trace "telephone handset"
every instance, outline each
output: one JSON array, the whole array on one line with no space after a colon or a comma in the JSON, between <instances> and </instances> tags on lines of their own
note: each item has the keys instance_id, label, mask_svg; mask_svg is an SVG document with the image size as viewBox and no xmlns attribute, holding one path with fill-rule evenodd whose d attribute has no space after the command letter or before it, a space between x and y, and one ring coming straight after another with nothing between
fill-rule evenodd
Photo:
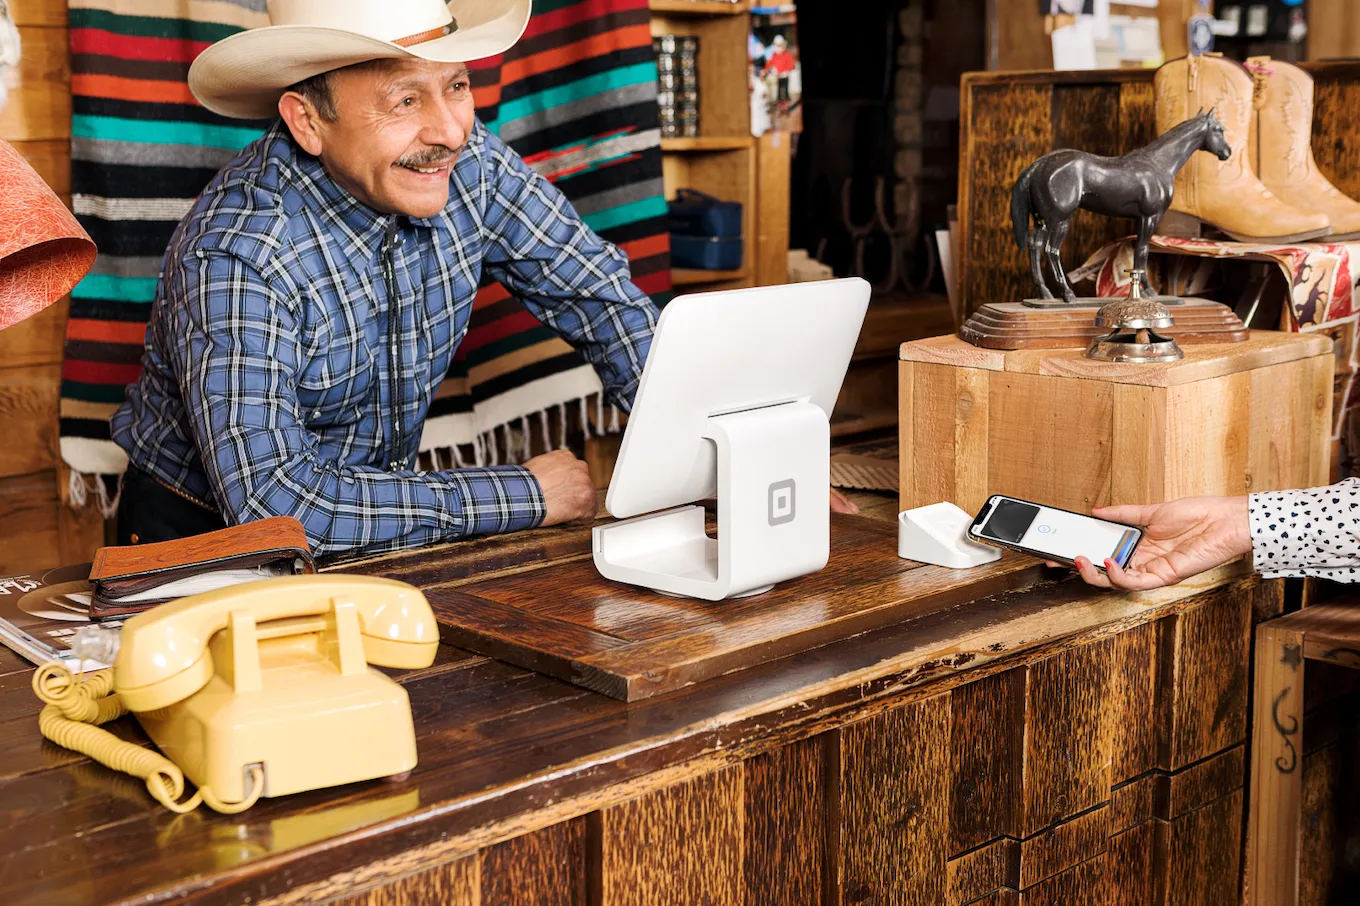
<instances>
[{"instance_id":1,"label":"telephone handset","mask_svg":"<svg viewBox=\"0 0 1360 906\"><path fill-rule=\"evenodd\" d=\"M373 577L315 574L265 579L180 599L133 616L121 628L122 644L113 668L76 679L63 665L47 664L34 677L35 692L48 703L39 718L43 734L53 741L146 779L153 796L177 812L194 808L200 796L218 811L243 811L261 795L274 796L407 772L416 764L414 730L406 691L368 664L414 669L432 664L438 644L438 628L424 594L409 584ZM131 710L164 756L124 741L88 724L109 721ZM200 794L181 804L184 775L200 787Z\"/></svg>"}]
</instances>

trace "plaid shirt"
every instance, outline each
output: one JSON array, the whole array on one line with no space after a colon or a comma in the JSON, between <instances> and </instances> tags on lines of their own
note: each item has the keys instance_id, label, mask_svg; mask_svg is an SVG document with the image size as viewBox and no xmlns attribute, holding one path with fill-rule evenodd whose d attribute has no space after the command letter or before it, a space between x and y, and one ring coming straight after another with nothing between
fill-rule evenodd
<instances>
[{"instance_id":1,"label":"plaid shirt","mask_svg":"<svg viewBox=\"0 0 1360 906\"><path fill-rule=\"evenodd\" d=\"M630 408L656 321L656 306L631 283L626 257L584 225L567 200L478 121L452 173L449 203L438 216L422 220L378 214L336 185L318 161L298 149L280 123L247 148L210 183L177 230L167 252L147 333L143 373L111 420L112 435L136 466L191 497L216 503L229 524L286 513L300 519L317 554L356 549L379 551L536 526L546 514L542 490L529 471L518 466L414 472L425 414L467 328L481 272L490 273L593 363L614 406Z\"/></svg>"}]
</instances>

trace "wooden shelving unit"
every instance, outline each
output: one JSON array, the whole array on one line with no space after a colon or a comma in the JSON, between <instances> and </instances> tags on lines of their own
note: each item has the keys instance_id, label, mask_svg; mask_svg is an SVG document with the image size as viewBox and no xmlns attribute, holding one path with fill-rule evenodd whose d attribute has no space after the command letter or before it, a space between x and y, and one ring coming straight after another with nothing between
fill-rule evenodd
<instances>
[{"instance_id":1,"label":"wooden shelving unit","mask_svg":"<svg viewBox=\"0 0 1360 906\"><path fill-rule=\"evenodd\" d=\"M652 34L694 35L699 39L699 133L698 137L662 139L665 197L673 198L680 187L696 189L726 201L740 202L743 206L743 260L741 268L718 271L680 269L672 270L672 284L703 290L754 286L758 237L757 142L751 135L746 73L749 0L650 0Z\"/></svg>"}]
</instances>

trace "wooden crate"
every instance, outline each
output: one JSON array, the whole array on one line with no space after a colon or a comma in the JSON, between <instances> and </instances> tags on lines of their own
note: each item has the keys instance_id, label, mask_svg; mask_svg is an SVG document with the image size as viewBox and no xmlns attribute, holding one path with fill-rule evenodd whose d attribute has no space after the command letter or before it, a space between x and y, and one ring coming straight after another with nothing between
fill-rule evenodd
<instances>
[{"instance_id":1,"label":"wooden crate","mask_svg":"<svg viewBox=\"0 0 1360 906\"><path fill-rule=\"evenodd\" d=\"M1230 494L1327 484L1332 462L1330 438L1333 368L1329 338L1256 330L1245 343L1187 347L1184 361L1163 365L1115 365L1086 359L1081 350L996 351L979 349L951 336L902 344L899 363L900 507L906 509L947 500L975 513L990 494L1005 494L1082 512L1099 505L1155 502L1202 494Z\"/></svg>"}]
</instances>

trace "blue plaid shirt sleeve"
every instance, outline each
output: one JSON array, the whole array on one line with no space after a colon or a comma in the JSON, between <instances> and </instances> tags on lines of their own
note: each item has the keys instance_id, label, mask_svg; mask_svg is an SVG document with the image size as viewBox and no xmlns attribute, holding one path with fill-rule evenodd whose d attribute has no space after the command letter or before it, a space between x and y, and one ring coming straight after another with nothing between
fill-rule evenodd
<instances>
[{"instance_id":1,"label":"blue plaid shirt sleeve","mask_svg":"<svg viewBox=\"0 0 1360 906\"><path fill-rule=\"evenodd\" d=\"M317 436L306 428L295 389L301 358L295 310L257 271L233 255L198 249L166 271L167 299L175 301L170 324L178 339L175 368L192 431L210 483L229 521L242 522L274 515L291 515L302 521L315 554L360 548L376 552L477 534L512 531L538 526L547 511L541 489L529 470L514 466L420 473L344 465L321 457Z\"/></svg>"},{"instance_id":2,"label":"blue plaid shirt sleeve","mask_svg":"<svg viewBox=\"0 0 1360 906\"><path fill-rule=\"evenodd\" d=\"M488 238L484 266L538 318L564 337L596 368L611 404L630 412L659 312L650 298L632 283L627 257L617 247L598 236L582 220L565 196L490 132L484 138L495 178L484 223Z\"/></svg>"}]
</instances>

